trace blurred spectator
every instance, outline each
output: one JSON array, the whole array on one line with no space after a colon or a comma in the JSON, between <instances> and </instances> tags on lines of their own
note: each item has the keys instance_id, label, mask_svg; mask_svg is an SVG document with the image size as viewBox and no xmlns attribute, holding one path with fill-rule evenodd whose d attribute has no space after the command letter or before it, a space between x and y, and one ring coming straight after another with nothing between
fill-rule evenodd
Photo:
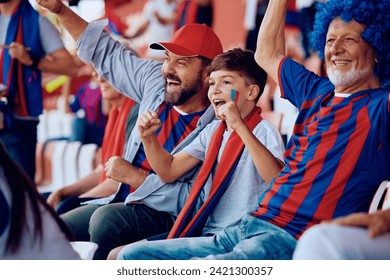
<instances>
[{"instance_id":1,"label":"blurred spectator","mask_svg":"<svg viewBox=\"0 0 390 280\"><path fill-rule=\"evenodd\" d=\"M7 153L4 146L0 143L0 241L0 259L79 259L78 253L74 252L69 242L71 239L71 234L66 226L37 192L35 186L27 175L10 157Z\"/></svg>"},{"instance_id":2,"label":"blurred spectator","mask_svg":"<svg viewBox=\"0 0 390 280\"><path fill-rule=\"evenodd\" d=\"M102 100L102 94L97 79L97 73L93 70L93 66L88 65L91 79L87 82L82 84L74 95L70 91L70 87L71 79L62 87L62 93L65 100L65 111L69 112L70 111L76 114L72 127L72 135L69 140L72 141L79 141L83 144L93 143L101 147L105 128L107 120L108 109L104 110L104 104ZM69 105L67 101L70 101Z\"/></svg>"},{"instance_id":3,"label":"blurred spectator","mask_svg":"<svg viewBox=\"0 0 390 280\"><path fill-rule=\"evenodd\" d=\"M176 5L176 0L149 0L145 5L143 13L144 13L145 20L143 24L136 30L134 34L130 36L126 36L127 39L133 39L138 37L144 34L148 29L150 33L148 41L150 43L157 41L161 41L163 42L170 41L173 33ZM164 57L164 52L160 50L155 50L148 47L146 57L162 61Z\"/></svg>"},{"instance_id":4,"label":"blurred spectator","mask_svg":"<svg viewBox=\"0 0 390 280\"><path fill-rule=\"evenodd\" d=\"M41 16L33 9L28 0L11 0L0 2L0 65L0 83L5 84L7 88L5 94L7 100L0 108L4 118L4 122L0 131L0 140L5 146L10 155L25 171L34 182L35 168L35 153L36 149L38 117L43 111L41 71L59 74L75 75L77 70L75 64L68 51L65 49L57 30L47 19Z\"/></svg>"},{"instance_id":5,"label":"blurred spectator","mask_svg":"<svg viewBox=\"0 0 390 280\"><path fill-rule=\"evenodd\" d=\"M245 47L250 50L254 51L256 50L257 38L261 23L268 5L269 0L246 0L246 5L244 23L244 28L248 31L245 44Z\"/></svg>"},{"instance_id":6,"label":"blurred spectator","mask_svg":"<svg viewBox=\"0 0 390 280\"><path fill-rule=\"evenodd\" d=\"M176 12L176 17L177 15L175 26L175 31L181 28L183 25L191 23L198 23L205 24L210 27L212 27L213 19L213 0L179 0L178 6Z\"/></svg>"},{"instance_id":7,"label":"blurred spectator","mask_svg":"<svg viewBox=\"0 0 390 280\"><path fill-rule=\"evenodd\" d=\"M103 166L111 156L122 156L124 151L125 141L129 136L136 122L138 115L138 111L139 105L129 98L121 94L117 91L104 79L99 76L96 79L99 83L103 99L111 103L112 107L109 114L107 125L104 135L102 149L102 163L97 166L91 173L72 184L64 187L50 194L47 201L52 207L56 209L58 214L62 214L70 210L78 207L83 202L95 198L108 196L114 193L117 189L117 182L106 177Z\"/></svg>"},{"instance_id":8,"label":"blurred spectator","mask_svg":"<svg viewBox=\"0 0 390 280\"><path fill-rule=\"evenodd\" d=\"M313 51L311 46L310 45L309 36L313 29L314 20L315 18L316 8L315 6L317 2L316 0L297 0L297 8L300 12L300 26L302 38L302 45L304 52L304 58L306 58L310 57Z\"/></svg>"}]
</instances>

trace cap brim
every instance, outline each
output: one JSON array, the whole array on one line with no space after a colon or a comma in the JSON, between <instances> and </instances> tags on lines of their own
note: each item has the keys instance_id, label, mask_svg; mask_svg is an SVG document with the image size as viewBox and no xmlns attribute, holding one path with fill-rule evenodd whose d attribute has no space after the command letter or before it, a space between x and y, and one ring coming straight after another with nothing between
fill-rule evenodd
<instances>
[{"instance_id":1,"label":"cap brim","mask_svg":"<svg viewBox=\"0 0 390 280\"><path fill-rule=\"evenodd\" d=\"M158 42L160 43L155 42L157 43L153 43L148 46L152 49L161 50L166 50L178 56L188 57L192 57L199 56L199 54L194 53L176 44L168 42Z\"/></svg>"}]
</instances>

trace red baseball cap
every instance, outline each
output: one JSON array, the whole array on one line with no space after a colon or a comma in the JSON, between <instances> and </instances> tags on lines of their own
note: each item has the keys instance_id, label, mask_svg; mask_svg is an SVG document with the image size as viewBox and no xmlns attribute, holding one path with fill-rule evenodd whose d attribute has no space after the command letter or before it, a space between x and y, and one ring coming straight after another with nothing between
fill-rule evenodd
<instances>
[{"instance_id":1,"label":"red baseball cap","mask_svg":"<svg viewBox=\"0 0 390 280\"><path fill-rule=\"evenodd\" d=\"M182 27L176 31L171 40L171 42L162 42L152 43L149 47L153 49L166 50L178 56L189 57L202 56L207 58L212 59L219 54L221 54L223 51L222 45L218 37L211 28L210 28L205 24L187 24Z\"/></svg>"}]
</instances>

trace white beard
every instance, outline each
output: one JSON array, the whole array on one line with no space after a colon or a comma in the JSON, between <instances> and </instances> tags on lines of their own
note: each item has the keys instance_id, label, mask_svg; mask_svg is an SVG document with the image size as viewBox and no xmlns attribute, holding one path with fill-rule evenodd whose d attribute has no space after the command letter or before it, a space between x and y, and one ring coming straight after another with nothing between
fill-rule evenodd
<instances>
[{"instance_id":1,"label":"white beard","mask_svg":"<svg viewBox=\"0 0 390 280\"><path fill-rule=\"evenodd\" d=\"M348 87L352 85L362 79L366 78L370 73L371 72L370 67L367 67L359 70L355 68L347 72L343 73L338 70L335 71L329 67L328 67L327 71L328 77L332 84L336 87Z\"/></svg>"}]
</instances>

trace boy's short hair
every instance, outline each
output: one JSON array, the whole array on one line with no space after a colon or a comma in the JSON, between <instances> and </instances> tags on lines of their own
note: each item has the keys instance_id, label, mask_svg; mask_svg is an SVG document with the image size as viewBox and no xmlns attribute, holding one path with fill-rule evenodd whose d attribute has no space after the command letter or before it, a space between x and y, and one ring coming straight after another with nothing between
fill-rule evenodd
<instances>
[{"instance_id":1,"label":"boy's short hair","mask_svg":"<svg viewBox=\"0 0 390 280\"><path fill-rule=\"evenodd\" d=\"M245 81L247 85L254 84L259 86L260 90L257 99L258 100L263 92L267 79L267 74L256 62L254 56L254 52L250 50L238 48L230 50L216 56L211 63L209 69L209 75L213 72L221 70L233 71L238 72Z\"/></svg>"}]
</instances>

